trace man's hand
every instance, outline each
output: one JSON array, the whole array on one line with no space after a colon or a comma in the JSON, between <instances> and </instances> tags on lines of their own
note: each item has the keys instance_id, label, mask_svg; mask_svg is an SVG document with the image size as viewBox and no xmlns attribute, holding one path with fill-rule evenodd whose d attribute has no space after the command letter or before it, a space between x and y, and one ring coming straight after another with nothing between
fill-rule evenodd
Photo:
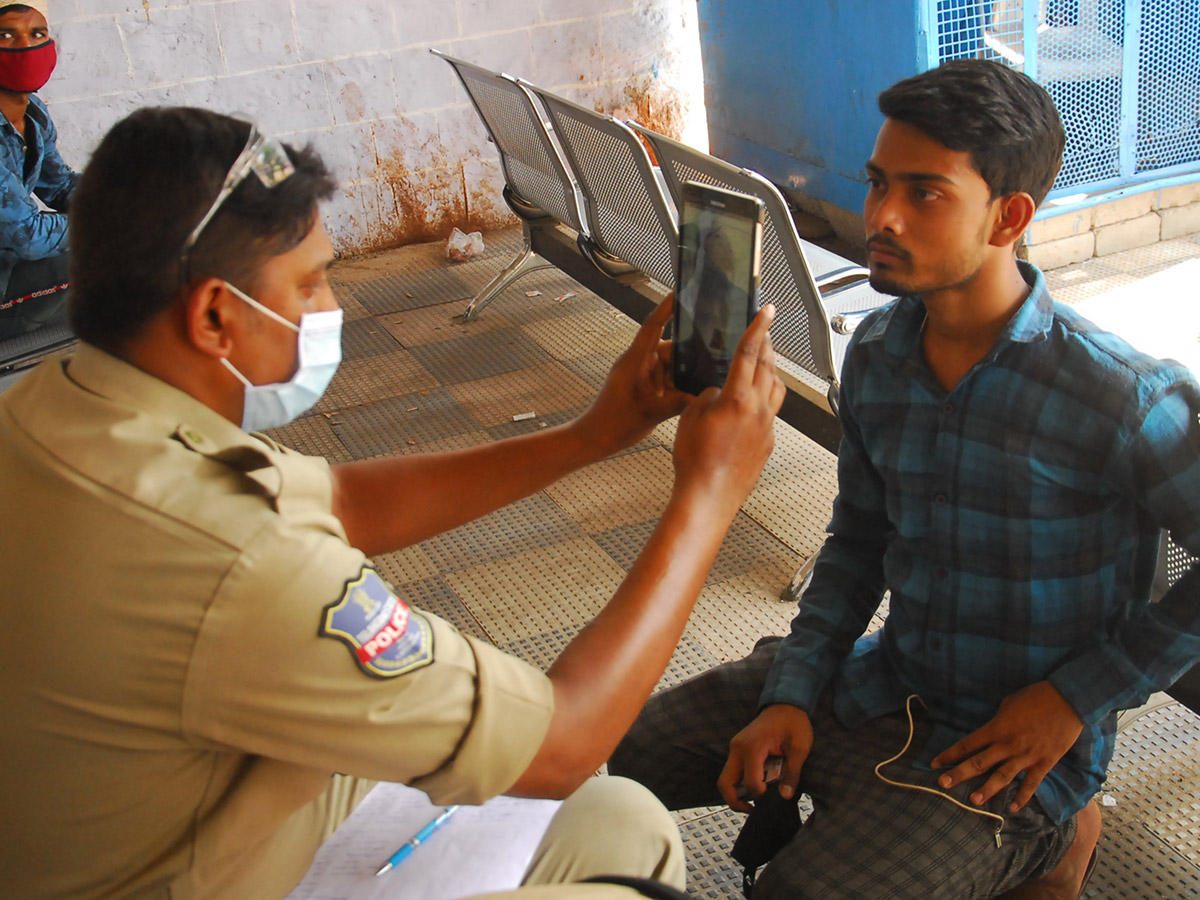
<instances>
[{"instance_id":1,"label":"man's hand","mask_svg":"<svg viewBox=\"0 0 1200 900\"><path fill-rule=\"evenodd\" d=\"M775 357L768 331L775 314L774 306L766 306L758 313L737 345L723 389L710 388L690 403L681 416L673 452L676 475L675 494L701 490L710 498L720 498L734 504L732 515L752 489L773 447L774 418L783 402L785 389L776 372Z\"/></svg>"},{"instance_id":2,"label":"man's hand","mask_svg":"<svg viewBox=\"0 0 1200 900\"><path fill-rule=\"evenodd\" d=\"M669 377L670 342L661 340L666 323L670 320L674 297L670 294L647 318L640 328L631 345L613 366L599 394L588 409L575 421L575 426L589 446L598 448L604 457L640 442L659 423L679 413L691 397L674 388Z\"/></svg>"},{"instance_id":3,"label":"man's hand","mask_svg":"<svg viewBox=\"0 0 1200 900\"><path fill-rule=\"evenodd\" d=\"M953 769L939 778L939 785L946 789L990 771L991 775L980 789L971 795L971 803L982 805L1015 779L1021 772L1025 772L1024 780L1010 808L1012 812L1017 812L1030 800L1043 779L1080 736L1083 724L1073 709L1048 681L1033 684L1010 695L1003 700L996 715L982 727L947 749L931 762L934 769L953 764Z\"/></svg>"},{"instance_id":4,"label":"man's hand","mask_svg":"<svg viewBox=\"0 0 1200 900\"><path fill-rule=\"evenodd\" d=\"M731 740L729 757L718 781L718 787L731 809L747 813L753 806L739 796L739 787L745 796L756 798L765 792L764 767L769 756L782 757L783 761L779 787L779 794L786 799L795 796L802 767L812 747L813 735L810 721L806 711L786 704L775 704L764 708L755 719Z\"/></svg>"}]
</instances>

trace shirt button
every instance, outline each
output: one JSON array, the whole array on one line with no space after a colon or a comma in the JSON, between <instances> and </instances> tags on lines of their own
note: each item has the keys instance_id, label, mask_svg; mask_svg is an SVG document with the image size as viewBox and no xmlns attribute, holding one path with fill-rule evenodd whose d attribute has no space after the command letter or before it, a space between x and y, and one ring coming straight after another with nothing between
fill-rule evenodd
<instances>
[{"instance_id":1,"label":"shirt button","mask_svg":"<svg viewBox=\"0 0 1200 900\"><path fill-rule=\"evenodd\" d=\"M948 570L944 567L938 566L934 571L935 576L939 579L945 579L948 575Z\"/></svg>"},{"instance_id":2,"label":"shirt button","mask_svg":"<svg viewBox=\"0 0 1200 900\"><path fill-rule=\"evenodd\" d=\"M950 415L954 411L954 407L953 403L948 402L943 405L941 412L945 415Z\"/></svg>"},{"instance_id":3,"label":"shirt button","mask_svg":"<svg viewBox=\"0 0 1200 900\"><path fill-rule=\"evenodd\" d=\"M940 651L942 649L943 643L940 638L933 638L930 643L931 648L936 651Z\"/></svg>"},{"instance_id":4,"label":"shirt button","mask_svg":"<svg viewBox=\"0 0 1200 900\"><path fill-rule=\"evenodd\" d=\"M942 493L937 493L934 498L934 502L938 505L944 505L946 501L946 495Z\"/></svg>"}]
</instances>

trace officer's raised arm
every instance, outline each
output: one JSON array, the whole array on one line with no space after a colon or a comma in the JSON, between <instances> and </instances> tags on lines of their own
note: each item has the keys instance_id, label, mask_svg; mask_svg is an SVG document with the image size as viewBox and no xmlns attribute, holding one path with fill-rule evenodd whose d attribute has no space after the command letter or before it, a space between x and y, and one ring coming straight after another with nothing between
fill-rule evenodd
<instances>
[{"instance_id":1,"label":"officer's raised arm","mask_svg":"<svg viewBox=\"0 0 1200 900\"><path fill-rule=\"evenodd\" d=\"M343 523L351 543L370 554L396 550L458 526L532 494L573 471L638 443L660 422L679 413L690 396L672 388L666 372L665 350L670 344L659 339L671 315L670 298L649 315L626 352L615 363L601 391L586 411L572 422L516 437L460 450L435 454L416 454L342 464L334 467L334 510Z\"/></svg>"},{"instance_id":2,"label":"officer's raised arm","mask_svg":"<svg viewBox=\"0 0 1200 900\"><path fill-rule=\"evenodd\" d=\"M774 318L774 307L764 308L743 336L723 390L708 389L682 414L674 448L675 488L649 541L611 601L567 647L548 671L554 688L555 710L548 732L536 756L511 792L535 796L565 796L605 761L636 716L668 662L728 528L772 450L774 417L783 402L784 388L777 375L768 330Z\"/></svg>"}]
</instances>

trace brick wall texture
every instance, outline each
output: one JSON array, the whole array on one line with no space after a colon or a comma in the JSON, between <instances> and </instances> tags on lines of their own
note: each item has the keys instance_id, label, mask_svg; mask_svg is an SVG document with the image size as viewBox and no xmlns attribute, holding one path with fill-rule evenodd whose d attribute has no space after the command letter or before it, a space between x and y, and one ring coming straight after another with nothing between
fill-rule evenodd
<instances>
[{"instance_id":1,"label":"brick wall texture","mask_svg":"<svg viewBox=\"0 0 1200 900\"><path fill-rule=\"evenodd\" d=\"M123 116L143 105L192 105L254 119L263 128L291 142L316 146L338 177L343 191L323 209L325 224L340 252L355 253L444 237L455 224L465 230L492 227L513 221L499 194L503 181L495 152L450 67L429 53L430 47L525 79L606 113L633 118L673 136L706 141L695 0L242 0L50 0L50 25L59 45L60 64L41 94L52 109L65 159L79 169L106 130Z\"/></svg>"},{"instance_id":2,"label":"brick wall texture","mask_svg":"<svg viewBox=\"0 0 1200 900\"><path fill-rule=\"evenodd\" d=\"M1097 256L1103 256L1179 237L1200 231L1200 181L1129 195L1107 203L1035 221L1027 232L1027 257L1045 270L1056 268Z\"/></svg>"}]
</instances>

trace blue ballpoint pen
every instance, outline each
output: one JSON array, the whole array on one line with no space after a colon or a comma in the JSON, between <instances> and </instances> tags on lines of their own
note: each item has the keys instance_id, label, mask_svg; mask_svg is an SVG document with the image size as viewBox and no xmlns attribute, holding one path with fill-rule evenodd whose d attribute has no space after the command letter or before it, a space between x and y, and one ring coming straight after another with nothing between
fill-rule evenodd
<instances>
[{"instance_id":1,"label":"blue ballpoint pen","mask_svg":"<svg viewBox=\"0 0 1200 900\"><path fill-rule=\"evenodd\" d=\"M417 832L413 838L397 850L376 873L376 877L383 875L398 865L412 853L416 847L427 841L434 832L445 823L458 808L458 805L451 805Z\"/></svg>"}]
</instances>

